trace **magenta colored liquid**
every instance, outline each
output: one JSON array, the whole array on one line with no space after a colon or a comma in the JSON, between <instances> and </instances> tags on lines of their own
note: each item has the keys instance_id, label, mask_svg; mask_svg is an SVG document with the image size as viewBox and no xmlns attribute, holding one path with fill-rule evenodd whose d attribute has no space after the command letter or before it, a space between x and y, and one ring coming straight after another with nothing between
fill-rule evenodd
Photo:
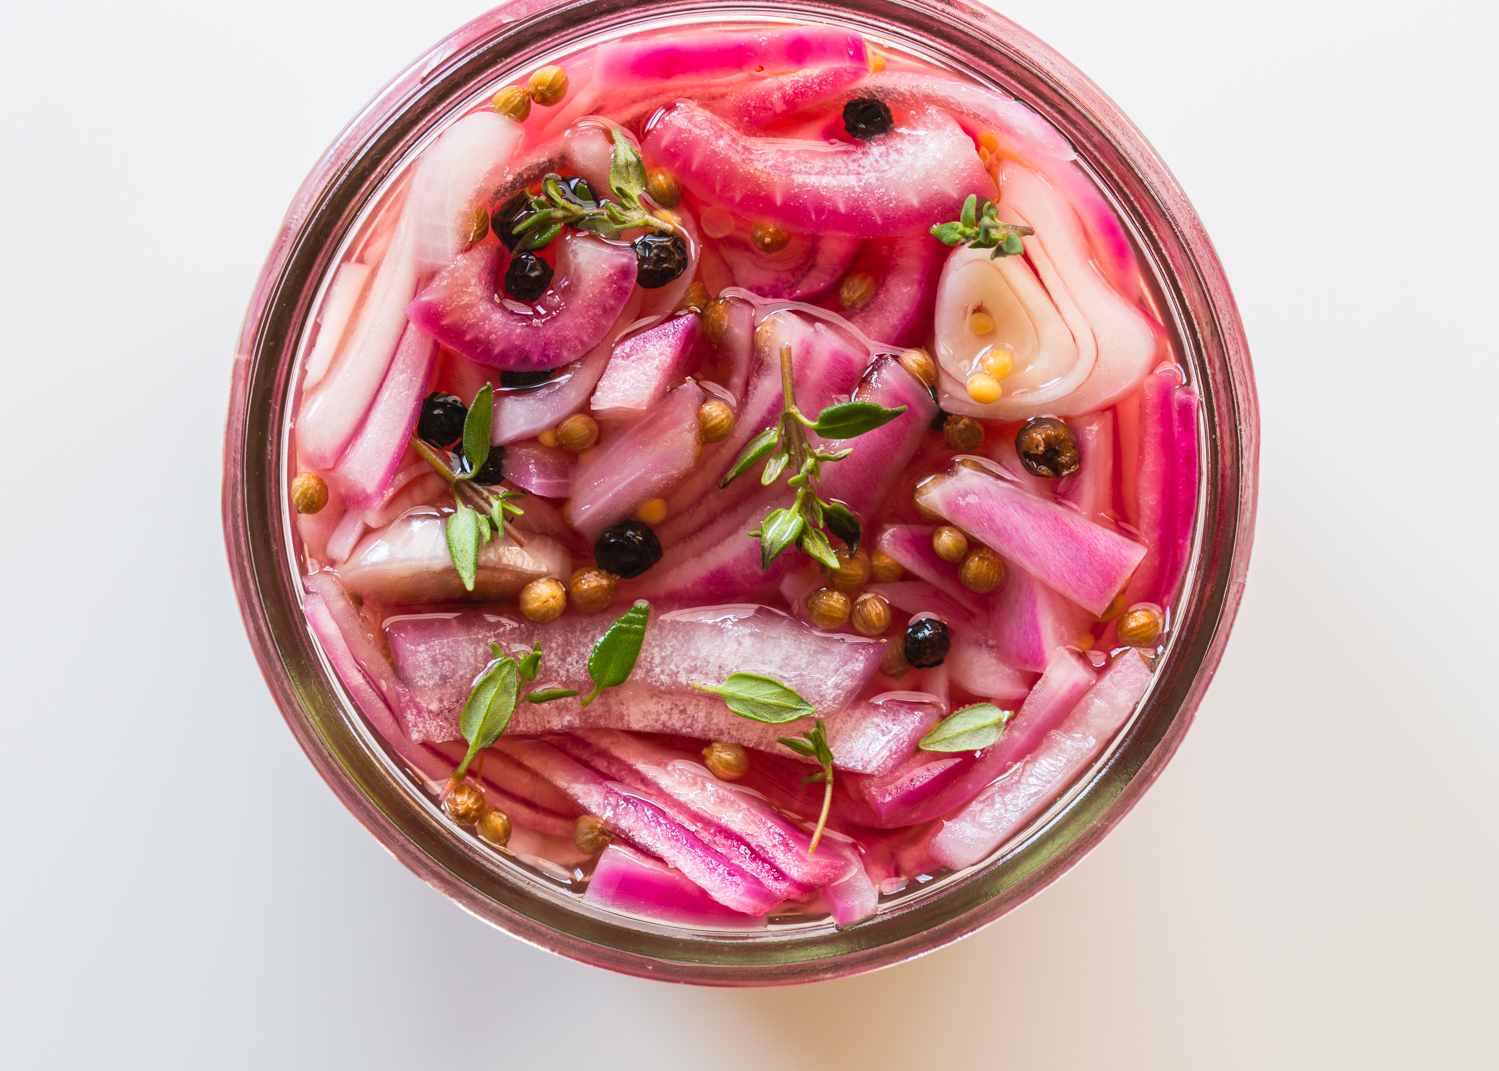
<instances>
[{"instance_id":1,"label":"magenta colored liquid","mask_svg":"<svg viewBox=\"0 0 1499 1071\"><path fill-rule=\"evenodd\" d=\"M330 490L326 506L297 518L309 576L309 619L366 715L416 777L434 793L464 755L457 715L495 640L512 653L540 641L546 652L539 682L588 691L582 668L591 642L638 597L653 605L647 648L629 683L585 710L573 699L520 707L504 736L469 773L511 825L507 849L535 871L582 893L598 860L573 842L577 816L598 813L630 851L607 855L609 907L702 927L764 918L853 921L932 874L978 861L1052 801L1127 717L1150 676L1120 638L1120 611L1145 606L1168 615L1185 563L1196 500L1196 400L1174 369L1122 227L1066 155L1066 144L1024 107L837 30L729 27L608 45L557 60L570 82L559 104L533 106L523 123L478 104L425 153L366 223L330 286L307 357L292 476L315 473ZM838 596L818 563L795 546L762 570L750 529L796 496L784 480L762 487L759 465L724 489L716 485L751 435L780 419L780 348L790 351L798 406L809 415L852 397L907 410L897 421L843 443L854 455L822 465L821 490L859 515L864 552ZM613 125L640 147L658 214L684 234L689 266L659 287L638 286L650 267L623 243L568 230L537 254L555 276L541 299L507 298L501 208L552 171L610 199ZM499 383L493 429L510 486L530 490L515 524L526 545L497 538L466 593L441 536L454 495L408 442L428 393L471 401L484 383ZM800 783L814 768L774 741L809 727L752 723L686 685L699 674L713 684L735 668L800 681L798 692L824 696L837 767L828 838L802 859L824 788ZM659 564L618 584L608 608L569 606L556 620L530 621L516 601L525 584L594 567L598 533L628 517L649 524L664 549ZM958 219L967 192L997 203L997 219L1035 229L1014 257L944 246L929 229ZM916 741L950 713L984 702L1017 712L999 743L960 752L920 750ZM1034 475L1016 454L1017 432L1035 415L1064 417L1082 463L1062 479ZM950 521L1004 564L999 584L935 552L934 526ZM940 665L914 668L902 654L908 624L930 614L946 622L952 645ZM694 764L713 739L747 747L749 772L727 781ZM864 595L884 600L885 630L827 616ZM872 133L845 118L846 101L879 101L890 121ZM727 438L708 433L704 407L728 402L736 423ZM586 450L560 424L583 415L600 429Z\"/></svg>"}]
</instances>

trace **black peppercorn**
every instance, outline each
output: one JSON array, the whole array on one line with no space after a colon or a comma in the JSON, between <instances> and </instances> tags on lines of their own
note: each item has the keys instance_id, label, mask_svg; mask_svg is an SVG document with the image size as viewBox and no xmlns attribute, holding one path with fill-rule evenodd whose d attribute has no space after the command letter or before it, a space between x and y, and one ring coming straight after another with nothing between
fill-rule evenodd
<instances>
[{"instance_id":1,"label":"black peppercorn","mask_svg":"<svg viewBox=\"0 0 1499 1071\"><path fill-rule=\"evenodd\" d=\"M433 447L445 449L461 438L468 409L458 397L440 392L433 392L426 397L423 403L417 427L418 437Z\"/></svg>"},{"instance_id":2,"label":"black peppercorn","mask_svg":"<svg viewBox=\"0 0 1499 1071\"><path fill-rule=\"evenodd\" d=\"M637 238L631 243L637 258L637 282L643 289L654 289L662 287L679 277L688 265L688 255L685 243L680 235L651 232Z\"/></svg>"},{"instance_id":3,"label":"black peppercorn","mask_svg":"<svg viewBox=\"0 0 1499 1071\"><path fill-rule=\"evenodd\" d=\"M500 371L499 386L504 389L515 388L525 388L539 385L551 380L556 375L557 369L546 369L530 371Z\"/></svg>"},{"instance_id":4,"label":"black peppercorn","mask_svg":"<svg viewBox=\"0 0 1499 1071\"><path fill-rule=\"evenodd\" d=\"M484 463L473 477L474 482L485 485L499 484L504 478L504 464L506 456L505 447L498 445L492 445ZM471 467L464 453L462 444L460 441L453 449L453 468L456 473L464 474L470 471Z\"/></svg>"},{"instance_id":5,"label":"black peppercorn","mask_svg":"<svg viewBox=\"0 0 1499 1071\"><path fill-rule=\"evenodd\" d=\"M1080 459L1075 438L1065 423L1055 417L1037 417L1026 422L1017 433L1015 443L1018 456L1026 470L1034 476L1045 478L1060 478L1075 472L1079 466Z\"/></svg>"},{"instance_id":6,"label":"black peppercorn","mask_svg":"<svg viewBox=\"0 0 1499 1071\"><path fill-rule=\"evenodd\" d=\"M947 420L952 415L939 408L936 414L929 423L929 428L934 431L942 431Z\"/></svg>"},{"instance_id":7,"label":"black peppercorn","mask_svg":"<svg viewBox=\"0 0 1499 1071\"><path fill-rule=\"evenodd\" d=\"M905 632L903 646L906 659L913 666L927 668L942 664L950 648L951 634L948 626L937 618L927 617L911 621Z\"/></svg>"},{"instance_id":8,"label":"black peppercorn","mask_svg":"<svg viewBox=\"0 0 1499 1071\"><path fill-rule=\"evenodd\" d=\"M504 290L510 296L520 301L531 302L540 297L550 285L553 277L553 267L534 253L526 252L514 255L504 277Z\"/></svg>"},{"instance_id":9,"label":"black peppercorn","mask_svg":"<svg viewBox=\"0 0 1499 1071\"><path fill-rule=\"evenodd\" d=\"M514 233L513 228L523 219L532 214L529 205L530 196L525 190L511 196L499 207L493 210L491 217L491 229L507 249L513 252L522 237Z\"/></svg>"},{"instance_id":10,"label":"black peppercorn","mask_svg":"<svg viewBox=\"0 0 1499 1071\"><path fill-rule=\"evenodd\" d=\"M845 131L852 137L859 140L867 140L890 132L894 127L893 116L888 106L880 100L869 98L858 98L846 103L842 112Z\"/></svg>"},{"instance_id":11,"label":"black peppercorn","mask_svg":"<svg viewBox=\"0 0 1499 1071\"><path fill-rule=\"evenodd\" d=\"M659 539L650 526L640 521L631 519L619 522L605 529L594 545L594 558L599 567L626 579L638 577L661 560L663 550Z\"/></svg>"}]
</instances>

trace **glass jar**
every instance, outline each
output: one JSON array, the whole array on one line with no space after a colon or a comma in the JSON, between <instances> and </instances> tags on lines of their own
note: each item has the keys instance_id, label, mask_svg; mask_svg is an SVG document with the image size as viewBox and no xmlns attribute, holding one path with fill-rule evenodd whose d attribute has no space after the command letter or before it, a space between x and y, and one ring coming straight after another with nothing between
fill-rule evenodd
<instances>
[{"instance_id":1,"label":"glass jar","mask_svg":"<svg viewBox=\"0 0 1499 1071\"><path fill-rule=\"evenodd\" d=\"M293 733L326 782L367 828L414 872L471 912L519 938L574 959L639 976L710 985L786 984L832 978L886 966L938 948L1002 916L1067 871L1130 811L1179 746L1222 654L1240 599L1249 558L1255 506L1258 422L1251 365L1234 301L1215 253L1182 190L1139 132L1090 80L1047 46L996 13L949 0L804 0L735 5L686 0L518 0L484 15L438 44L389 84L331 145L294 200L257 285L237 349L226 437L223 512L229 558L246 627L266 680ZM516 867L449 823L367 726L311 635L301 610L300 553L291 520L286 465L299 353L333 268L363 219L426 143L495 86L602 38L668 24L811 19L847 26L1006 90L1038 111L1065 136L1128 230L1171 342L1203 399L1200 507L1193 554L1172 632L1149 691L1130 722L1066 796L985 862L882 905L879 913L841 932L827 925L746 932L693 932L598 911Z\"/></svg>"}]
</instances>

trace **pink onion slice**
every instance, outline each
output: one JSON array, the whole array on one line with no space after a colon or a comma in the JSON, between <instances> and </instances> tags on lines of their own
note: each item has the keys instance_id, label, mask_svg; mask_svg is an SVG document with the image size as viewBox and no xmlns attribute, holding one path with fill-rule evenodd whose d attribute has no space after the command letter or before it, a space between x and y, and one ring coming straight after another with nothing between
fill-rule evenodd
<instances>
[{"instance_id":1,"label":"pink onion slice","mask_svg":"<svg viewBox=\"0 0 1499 1071\"><path fill-rule=\"evenodd\" d=\"M773 221L789 229L873 237L916 231L955 218L969 193L992 197L993 184L968 137L948 115L930 107L913 109L892 132L865 143L800 142L749 136L692 102L680 102L653 118L643 145L647 151L707 201L725 206L741 216Z\"/></svg>"},{"instance_id":2,"label":"pink onion slice","mask_svg":"<svg viewBox=\"0 0 1499 1071\"><path fill-rule=\"evenodd\" d=\"M525 371L555 368L575 360L599 343L632 294L636 275L635 253L628 245L612 244L579 232L569 232L558 240L554 284L533 306L495 297L505 250L498 244L481 245L463 254L412 301L407 311L412 322L446 346L476 362L504 370Z\"/></svg>"},{"instance_id":3,"label":"pink onion slice","mask_svg":"<svg viewBox=\"0 0 1499 1071\"><path fill-rule=\"evenodd\" d=\"M936 527L926 525L888 525L879 531L875 540L875 547L891 557L900 564L911 574L931 584L964 610L969 619L976 620L986 617L984 608L978 597L963 587L959 579L957 566L938 557L934 548L933 539Z\"/></svg>"},{"instance_id":4,"label":"pink onion slice","mask_svg":"<svg viewBox=\"0 0 1499 1071\"><path fill-rule=\"evenodd\" d=\"M1164 607L1174 592L1187 563L1198 495L1197 394L1179 385L1180 372L1175 365L1165 363L1147 377L1140 393L1139 464L1136 480L1136 493L1139 506L1139 530L1150 548L1125 593L1125 603L1150 602Z\"/></svg>"},{"instance_id":5,"label":"pink onion slice","mask_svg":"<svg viewBox=\"0 0 1499 1071\"><path fill-rule=\"evenodd\" d=\"M938 105L974 133L989 131L1025 150L1059 160L1073 160L1075 153L1064 137L1035 111L1001 92L968 83L911 72L885 71L872 74L857 87L857 95L878 98L895 107L911 107L923 102Z\"/></svg>"},{"instance_id":6,"label":"pink onion slice","mask_svg":"<svg viewBox=\"0 0 1499 1071\"><path fill-rule=\"evenodd\" d=\"M548 743L608 778L641 792L656 803L666 814L685 828L691 829L703 842L726 859L753 876L778 898L801 901L810 899L815 892L813 885L795 880L760 853L731 826L699 814L657 784L651 768L638 766L615 753L577 735L549 736Z\"/></svg>"},{"instance_id":7,"label":"pink onion slice","mask_svg":"<svg viewBox=\"0 0 1499 1071\"><path fill-rule=\"evenodd\" d=\"M519 488L537 496L555 499L565 499L570 492L572 476L572 464L563 451L533 442L521 442L507 446L504 466L505 478Z\"/></svg>"},{"instance_id":8,"label":"pink onion slice","mask_svg":"<svg viewBox=\"0 0 1499 1071\"><path fill-rule=\"evenodd\" d=\"M1023 697L1029 689L1031 676L1002 653L993 636L981 627L977 629L958 629L953 637L949 653L942 666L947 674L949 683L977 696L1002 704Z\"/></svg>"},{"instance_id":9,"label":"pink onion slice","mask_svg":"<svg viewBox=\"0 0 1499 1071\"><path fill-rule=\"evenodd\" d=\"M350 262L342 265L336 272L318 318L318 333L304 370L303 391L310 391L326 373L332 360L342 343L351 317L355 310L371 272L370 264Z\"/></svg>"},{"instance_id":10,"label":"pink onion slice","mask_svg":"<svg viewBox=\"0 0 1499 1071\"><path fill-rule=\"evenodd\" d=\"M413 251L415 224L403 213L390 245L375 272L362 304L347 332L347 341L313 389L306 393L296 417L297 449L310 467L322 471L330 469L358 430L385 377L403 331L407 328L405 309L418 285L418 271Z\"/></svg>"},{"instance_id":11,"label":"pink onion slice","mask_svg":"<svg viewBox=\"0 0 1499 1071\"><path fill-rule=\"evenodd\" d=\"M823 895L836 926L841 929L875 913L878 906L878 891L865 869L856 843L835 830L825 830L818 851L838 856L845 864L845 876L823 888Z\"/></svg>"},{"instance_id":12,"label":"pink onion slice","mask_svg":"<svg viewBox=\"0 0 1499 1071\"><path fill-rule=\"evenodd\" d=\"M359 431L344 453L332 475L344 491L344 499L350 506L363 507L377 502L389 487L405 453L416 424L436 360L436 346L432 339L409 325L401 338L386 376Z\"/></svg>"},{"instance_id":13,"label":"pink onion slice","mask_svg":"<svg viewBox=\"0 0 1499 1071\"><path fill-rule=\"evenodd\" d=\"M589 404L595 416L603 420L633 420L663 398L669 387L694 367L701 335L700 318L696 313L675 317L616 344Z\"/></svg>"},{"instance_id":14,"label":"pink onion slice","mask_svg":"<svg viewBox=\"0 0 1499 1071\"><path fill-rule=\"evenodd\" d=\"M474 592L466 591L455 569L446 542L444 526L447 512L430 507L417 507L398 518L387 527L366 536L336 571L346 589L387 602L418 604L467 599L494 600L511 597L529 582L546 576L570 576L571 564L567 550L547 536L532 536L523 548L507 537L496 536L480 550Z\"/></svg>"},{"instance_id":15,"label":"pink onion slice","mask_svg":"<svg viewBox=\"0 0 1499 1071\"><path fill-rule=\"evenodd\" d=\"M931 326L934 297L948 251L942 243L927 232L869 241L849 271L867 274L876 281L873 296L855 310L844 309L837 294L826 299L820 304L842 315L856 328L871 339L889 346L915 346L925 342Z\"/></svg>"},{"instance_id":16,"label":"pink onion slice","mask_svg":"<svg viewBox=\"0 0 1499 1071\"><path fill-rule=\"evenodd\" d=\"M743 928L764 924L763 918L758 920L720 904L679 871L658 860L619 843L609 844L600 856L584 893L583 902L597 908L646 918L677 926L700 929Z\"/></svg>"},{"instance_id":17,"label":"pink onion slice","mask_svg":"<svg viewBox=\"0 0 1499 1071\"><path fill-rule=\"evenodd\" d=\"M607 690L583 712L576 700L562 700L517 711L512 732L566 731L589 725L661 732L711 739L724 722L757 725L730 713L720 698L692 690L692 682L719 684L735 671L760 673L784 681L828 717L849 706L872 678L883 655L884 642L856 636L822 632L766 606L729 605L652 615L637 664L625 688ZM591 646L609 624L598 616L568 614L543 625L497 609L481 612L408 615L387 619L384 628L397 669L419 702L449 717L456 736L457 715L472 680L490 659L488 643L496 639L509 651L543 644L542 675L564 687L591 691L586 663ZM634 712L612 709L611 696L637 695L643 704L647 692L704 699L705 722L686 732L668 706Z\"/></svg>"},{"instance_id":18,"label":"pink onion slice","mask_svg":"<svg viewBox=\"0 0 1499 1071\"><path fill-rule=\"evenodd\" d=\"M1089 612L1100 616L1131 576L1147 552L1145 547L1121 534L1085 518L1071 507L1032 495L1005 478L979 469L957 464L946 478L929 482L918 491L918 501Z\"/></svg>"},{"instance_id":19,"label":"pink onion slice","mask_svg":"<svg viewBox=\"0 0 1499 1071\"><path fill-rule=\"evenodd\" d=\"M992 601L991 628L992 644L998 659L1021 670L1042 672L1052 660L1056 649L1077 643L1092 624L1086 613L1020 567L1011 565Z\"/></svg>"},{"instance_id":20,"label":"pink onion slice","mask_svg":"<svg viewBox=\"0 0 1499 1071\"><path fill-rule=\"evenodd\" d=\"M459 119L423 152L405 209L413 218L415 231L412 253L422 274L446 268L467 245L475 210L496 180L508 166L522 140L524 127L487 108Z\"/></svg>"},{"instance_id":21,"label":"pink onion slice","mask_svg":"<svg viewBox=\"0 0 1499 1071\"><path fill-rule=\"evenodd\" d=\"M552 379L537 387L496 390L491 439L493 443L504 444L532 437L557 425L562 419L584 407L606 366L615 340L631 328L643 292L637 289L628 300L612 327L606 331L602 341L582 357L560 369ZM481 366L465 361L468 373L475 373ZM473 385L476 390L492 377L486 375L483 380Z\"/></svg>"},{"instance_id":22,"label":"pink onion slice","mask_svg":"<svg viewBox=\"0 0 1499 1071\"><path fill-rule=\"evenodd\" d=\"M866 373L853 397L892 408L905 407L906 412L881 427L854 439L833 443L831 449L851 448L853 452L847 459L824 466L820 486L824 497L842 501L862 517L870 517L889 494L899 473L915 454L938 408L929 391L891 355L878 357Z\"/></svg>"},{"instance_id":23,"label":"pink onion slice","mask_svg":"<svg viewBox=\"0 0 1499 1071\"><path fill-rule=\"evenodd\" d=\"M598 48L594 76L600 84L615 88L657 81L723 77L737 73L764 72L772 74L833 66L868 68L868 52L862 34L825 25L809 24L800 26L718 31L696 31L623 39L603 44Z\"/></svg>"},{"instance_id":24,"label":"pink onion slice","mask_svg":"<svg viewBox=\"0 0 1499 1071\"><path fill-rule=\"evenodd\" d=\"M834 96L868 76L869 70L866 61L852 59L848 62L820 68L797 71L751 82L726 93L714 103L712 108L742 128L757 127L800 110L808 105Z\"/></svg>"},{"instance_id":25,"label":"pink onion slice","mask_svg":"<svg viewBox=\"0 0 1499 1071\"><path fill-rule=\"evenodd\" d=\"M1107 515L1113 511L1114 446L1114 417L1110 410L1085 417L1071 424L1078 447L1080 462L1078 470L1060 481L1057 487L1058 497L1073 505L1086 515Z\"/></svg>"},{"instance_id":26,"label":"pink onion slice","mask_svg":"<svg viewBox=\"0 0 1499 1071\"><path fill-rule=\"evenodd\" d=\"M724 827L743 839L759 854L792 879L813 886L822 886L843 877L848 869L844 861L808 853L810 837L761 800L717 779L703 766L677 753L618 730L597 729L580 731L579 737L632 768L657 794L667 796L688 808L701 821Z\"/></svg>"},{"instance_id":27,"label":"pink onion slice","mask_svg":"<svg viewBox=\"0 0 1499 1071\"><path fill-rule=\"evenodd\" d=\"M545 743L504 738L496 746L561 789L581 810L604 820L620 837L675 867L721 904L747 914L765 914L780 901L763 884L704 844L697 836L670 818L654 801L611 782Z\"/></svg>"},{"instance_id":28,"label":"pink onion slice","mask_svg":"<svg viewBox=\"0 0 1499 1071\"><path fill-rule=\"evenodd\" d=\"M1061 724L1042 738L1036 748L945 823L928 846L932 857L942 865L956 869L978 863L1044 810L1103 749L1129 717L1151 682L1151 670L1143 655L1131 649L1119 655Z\"/></svg>"},{"instance_id":29,"label":"pink onion slice","mask_svg":"<svg viewBox=\"0 0 1499 1071\"><path fill-rule=\"evenodd\" d=\"M592 543L604 528L633 514L644 502L670 493L693 469L698 459L700 426L697 412L706 395L695 382L687 381L671 391L638 422L605 436L600 444L580 460L572 476L569 523Z\"/></svg>"},{"instance_id":30,"label":"pink onion slice","mask_svg":"<svg viewBox=\"0 0 1499 1071\"><path fill-rule=\"evenodd\" d=\"M933 613L950 623L975 624L984 620L983 615L970 603L959 603L925 580L904 580L896 582L868 584L865 589L885 597L893 607L908 614Z\"/></svg>"},{"instance_id":31,"label":"pink onion slice","mask_svg":"<svg viewBox=\"0 0 1499 1071\"><path fill-rule=\"evenodd\" d=\"M548 835L572 838L578 814L577 806L553 785L507 755L496 750L485 750L481 771L477 762L469 767L469 775L479 781L489 804L503 811L512 821ZM442 781L460 764L467 750L467 742L460 741L424 745L438 760L435 766Z\"/></svg>"},{"instance_id":32,"label":"pink onion slice","mask_svg":"<svg viewBox=\"0 0 1499 1071\"><path fill-rule=\"evenodd\" d=\"M882 779L872 779L861 786L863 796L881 820L894 826L918 825L967 804L976 794L1037 748L1042 739L1066 717L1098 679L1089 662L1076 650L1059 648L995 746L964 756L958 767L945 767L946 758L933 757L930 764L936 768L924 777L914 772Z\"/></svg>"},{"instance_id":33,"label":"pink onion slice","mask_svg":"<svg viewBox=\"0 0 1499 1071\"><path fill-rule=\"evenodd\" d=\"M728 267L734 284L767 299L782 300L802 300L818 296L839 282L861 249L859 239L831 234L792 234L782 249L767 253L756 247L749 235L750 223L739 219L734 230L719 240L715 248Z\"/></svg>"}]
</instances>

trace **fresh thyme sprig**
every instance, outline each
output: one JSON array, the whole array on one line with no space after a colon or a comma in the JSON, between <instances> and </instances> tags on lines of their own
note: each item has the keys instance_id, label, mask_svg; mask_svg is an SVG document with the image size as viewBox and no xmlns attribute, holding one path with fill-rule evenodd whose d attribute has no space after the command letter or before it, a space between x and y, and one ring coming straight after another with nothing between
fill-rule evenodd
<instances>
[{"instance_id":1,"label":"fresh thyme sprig","mask_svg":"<svg viewBox=\"0 0 1499 1071\"><path fill-rule=\"evenodd\" d=\"M779 421L753 438L717 485L723 488L761 460L768 458L761 475L761 485L770 486L789 468L793 473L786 482L797 491L792 507L771 511L758 529L747 533L761 540L762 569L768 569L773 559L794 544L832 570L840 566L823 528L847 544L849 555L855 554L863 531L859 520L844 503L822 499L817 486L822 464L843 460L853 452L849 447L830 453L818 451L807 441L806 428L827 439L847 440L876 429L907 412L905 406L893 409L870 402L856 400L825 407L814 421L803 414L795 401L792 350L788 344L781 347L780 356L783 390L783 412Z\"/></svg>"},{"instance_id":2,"label":"fresh thyme sprig","mask_svg":"<svg viewBox=\"0 0 1499 1071\"><path fill-rule=\"evenodd\" d=\"M691 688L720 696L735 714L767 724L782 724L815 714L814 707L791 688L776 679L753 673L735 672L719 685L707 685L690 681ZM833 754L828 743L823 720L815 717L813 729L802 734L800 738L777 738L777 742L806 757L811 758L822 766L822 770L801 780L801 784L822 783L826 785L821 813L809 845L809 855L815 851L829 816L833 789Z\"/></svg>"},{"instance_id":3,"label":"fresh thyme sprig","mask_svg":"<svg viewBox=\"0 0 1499 1071\"><path fill-rule=\"evenodd\" d=\"M997 206L990 201L985 202L982 211L977 211L977 195L970 195L964 203L959 221L934 225L929 232L949 246L964 244L973 249L993 249L992 258L1023 253L1024 247L1021 238L1035 233L1032 227L999 221Z\"/></svg>"},{"instance_id":4,"label":"fresh thyme sprig","mask_svg":"<svg viewBox=\"0 0 1499 1071\"><path fill-rule=\"evenodd\" d=\"M800 738L778 738L777 742L806 757L812 758L822 766L822 771L801 779L802 784L821 783L825 785L824 799L820 815L808 849L810 855L815 851L829 816L833 790L833 754L828 744L823 720L817 717L813 729L802 734Z\"/></svg>"},{"instance_id":5,"label":"fresh thyme sprig","mask_svg":"<svg viewBox=\"0 0 1499 1071\"><path fill-rule=\"evenodd\" d=\"M492 659L476 679L460 715L460 732L469 745L464 758L448 779L442 794L444 799L462 782L470 765L483 749L493 745L510 723L520 697L520 686L533 682L541 669L542 651L539 643L520 659L506 655L498 643L491 642ZM528 702L540 703L579 694L575 691L548 689L533 692L525 697Z\"/></svg>"},{"instance_id":6,"label":"fresh thyme sprig","mask_svg":"<svg viewBox=\"0 0 1499 1071\"><path fill-rule=\"evenodd\" d=\"M673 224L653 214L641 199L646 190L647 178L642 159L619 129L612 130L614 146L609 182L617 201L602 197L585 185L594 200L584 201L555 172L544 175L540 194L532 195L529 202L530 213L514 225L513 232L521 237L516 252L544 249L567 225L601 236L614 235L626 230L648 228L671 234L677 230Z\"/></svg>"},{"instance_id":7,"label":"fresh thyme sprig","mask_svg":"<svg viewBox=\"0 0 1499 1071\"><path fill-rule=\"evenodd\" d=\"M491 540L495 531L502 531L522 547L527 540L509 523L509 518L525 512L513 502L526 496L524 492L503 490L497 494L472 481L489 456L493 405L493 386L487 382L476 394L465 419L462 442L465 457L469 462L469 472L456 473L440 454L414 434L411 440L413 448L448 484L455 498L455 512L447 518L445 536L450 556L466 589L472 592L476 580L478 555L483 546Z\"/></svg>"}]
</instances>

